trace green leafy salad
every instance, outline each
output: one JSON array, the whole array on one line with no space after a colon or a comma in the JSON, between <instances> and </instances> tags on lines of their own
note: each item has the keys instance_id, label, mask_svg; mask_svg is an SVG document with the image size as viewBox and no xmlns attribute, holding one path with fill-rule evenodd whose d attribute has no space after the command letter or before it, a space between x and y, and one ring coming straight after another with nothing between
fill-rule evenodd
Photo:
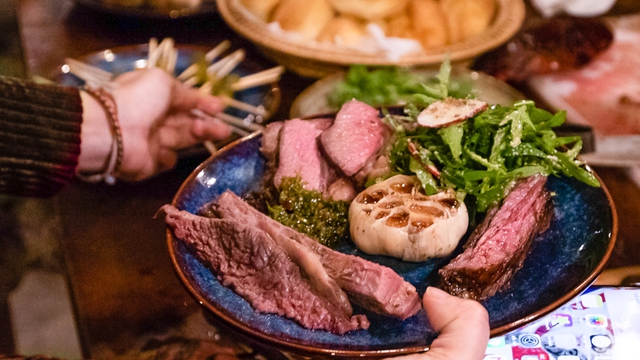
<instances>
[{"instance_id":1,"label":"green leafy salad","mask_svg":"<svg viewBox=\"0 0 640 360\"><path fill-rule=\"evenodd\" d=\"M363 65L352 65L347 73L343 81L338 82L334 90L328 95L327 100L329 107L336 111L346 102L354 98L375 107L409 103L414 101L415 94L428 95L429 87L440 84L440 80L431 72L412 72L405 68L395 67L386 67L370 69ZM467 79L457 78L452 80L447 79L447 89L449 96L460 98L472 96L474 91L472 82Z\"/></svg>"},{"instance_id":2,"label":"green leafy salad","mask_svg":"<svg viewBox=\"0 0 640 360\"><path fill-rule=\"evenodd\" d=\"M600 186L599 182L577 157L582 147L582 139L578 136L558 137L552 129L566 122L565 110L554 114L536 107L533 101L520 101L511 106L491 105L485 110L465 120L438 127L424 127L417 123L418 114L432 103L449 98L470 98L474 96L473 90L452 92L451 88L464 89L459 84L454 86L450 84L451 68L449 61L444 61L436 77L432 76L428 82L417 83L408 71L390 68L369 71L361 66L353 66L344 83L339 84L330 98L338 107L344 99L354 98L374 106L406 102L399 114L383 109L384 119L395 131L394 141L389 152L391 172L383 178L370 179L366 186L398 174L417 175L428 196L448 188L454 189L459 200L465 202L472 220L503 199L515 179L541 173L547 175L563 175L575 178L594 187ZM305 190L299 180L289 179L291 183L283 187L278 203L269 205L270 217L314 237L329 247L348 235L348 203L323 198L320 192Z\"/></svg>"},{"instance_id":3,"label":"green leafy salad","mask_svg":"<svg viewBox=\"0 0 640 360\"><path fill-rule=\"evenodd\" d=\"M599 182L577 157L582 147L582 141L579 136L557 137L553 129L566 121L566 111L561 111L555 114L536 107L533 101L520 101L509 107L491 104L488 109L464 121L437 128L417 126L416 119L420 111L432 103L450 97L449 88L450 64L446 60L442 65L435 84L422 84L422 91L412 96L412 101L404 109L404 114L398 115L387 114L384 119L395 129L396 139L390 154L393 172L390 176L401 173L418 176L427 194L433 194L442 189L453 188L472 211L485 212L490 205L499 202L515 179L539 173L550 175L564 174L596 187L600 186ZM411 153L408 149L409 145L414 149Z\"/></svg>"}]
</instances>

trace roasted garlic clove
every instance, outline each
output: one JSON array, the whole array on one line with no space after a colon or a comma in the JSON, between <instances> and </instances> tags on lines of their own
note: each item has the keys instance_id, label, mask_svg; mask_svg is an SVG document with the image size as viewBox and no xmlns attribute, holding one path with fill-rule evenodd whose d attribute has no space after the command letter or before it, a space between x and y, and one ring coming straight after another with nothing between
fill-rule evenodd
<instances>
[{"instance_id":1,"label":"roasted garlic clove","mask_svg":"<svg viewBox=\"0 0 640 360\"><path fill-rule=\"evenodd\" d=\"M374 185L361 192L350 205L349 216L351 236L357 247L366 253L374 255L387 255L407 261L417 262L436 257L443 257L451 254L468 228L468 214L465 204L457 200L454 190L449 190L429 196L425 195L416 176L397 175Z\"/></svg>"}]
</instances>

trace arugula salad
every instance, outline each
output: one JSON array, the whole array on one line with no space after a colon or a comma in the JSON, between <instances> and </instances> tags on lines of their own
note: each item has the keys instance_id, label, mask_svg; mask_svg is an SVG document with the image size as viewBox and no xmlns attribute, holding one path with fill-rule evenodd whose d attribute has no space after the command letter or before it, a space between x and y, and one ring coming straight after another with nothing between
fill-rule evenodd
<instances>
[{"instance_id":1,"label":"arugula salad","mask_svg":"<svg viewBox=\"0 0 640 360\"><path fill-rule=\"evenodd\" d=\"M374 105L380 104L376 100L385 98L384 102L402 99L406 100L402 113L394 114L383 108L384 120L395 129L395 139L389 155L393 172L384 178L399 174L417 175L428 196L446 188L452 188L457 192L459 200L464 200L471 213L484 213L489 206L502 200L513 180L538 173L573 177L591 186L600 187L599 181L577 156L582 148L582 139L578 136L558 137L553 129L566 121L566 111L561 111L554 114L537 107L533 101L519 101L511 106L491 105L485 110L467 120L438 127L420 127L416 122L419 113L430 104L451 97L474 97L473 91L461 92L452 92L450 83L451 67L449 61L444 61L435 81L416 83L412 80L405 86L391 90L391 84L407 81L410 76L408 71L396 69L386 69L369 72L360 66L352 67L346 79L330 97L334 101L345 94L345 88L351 87L351 94L359 100ZM354 77L364 84L386 80L388 86L361 88L368 96L356 97ZM384 179L379 178L370 181L367 185ZM376 96L376 89L380 90Z\"/></svg>"}]
</instances>

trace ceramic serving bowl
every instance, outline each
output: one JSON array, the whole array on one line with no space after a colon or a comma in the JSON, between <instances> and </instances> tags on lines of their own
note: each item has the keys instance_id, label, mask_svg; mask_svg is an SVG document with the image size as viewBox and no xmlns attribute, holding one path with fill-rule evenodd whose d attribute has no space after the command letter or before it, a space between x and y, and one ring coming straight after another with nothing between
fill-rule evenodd
<instances>
[{"instance_id":1,"label":"ceramic serving bowl","mask_svg":"<svg viewBox=\"0 0 640 360\"><path fill-rule=\"evenodd\" d=\"M431 47L421 52L406 54L397 59L380 53L367 52L362 50L313 41L302 41L272 30L271 26L251 13L243 4L241 0L217 0L219 13L231 28L257 45L265 55L303 76L318 78L343 70L351 64L363 64L373 66L388 66L392 65L418 67L431 67L439 65L448 55L453 62L463 62L469 60L482 53L497 47L504 43L520 29L525 17L525 6L523 0L496 0L496 10L492 21L483 32L459 42L444 46Z\"/></svg>"}]
</instances>

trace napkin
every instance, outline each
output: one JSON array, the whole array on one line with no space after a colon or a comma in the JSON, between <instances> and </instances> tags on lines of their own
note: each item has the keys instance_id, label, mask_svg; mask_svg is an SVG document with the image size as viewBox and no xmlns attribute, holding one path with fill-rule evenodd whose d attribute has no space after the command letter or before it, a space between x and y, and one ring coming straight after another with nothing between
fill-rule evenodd
<instances>
[{"instance_id":1,"label":"napkin","mask_svg":"<svg viewBox=\"0 0 640 360\"><path fill-rule=\"evenodd\" d=\"M601 15L607 13L612 8L616 1L617 0L531 0L531 5L545 17L550 17L563 12L569 15L580 17L592 17Z\"/></svg>"}]
</instances>

